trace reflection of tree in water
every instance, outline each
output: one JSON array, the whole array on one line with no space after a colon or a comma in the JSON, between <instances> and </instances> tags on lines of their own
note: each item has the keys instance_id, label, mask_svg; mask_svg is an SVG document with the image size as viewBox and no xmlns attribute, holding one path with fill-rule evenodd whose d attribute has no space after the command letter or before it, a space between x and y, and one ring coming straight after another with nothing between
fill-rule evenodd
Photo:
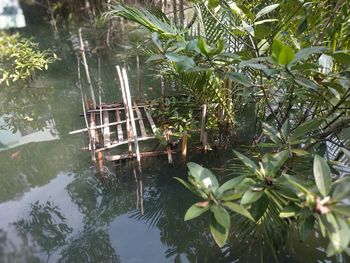
<instances>
[{"instance_id":1,"label":"reflection of tree in water","mask_svg":"<svg viewBox=\"0 0 350 263\"><path fill-rule=\"evenodd\" d=\"M61 213L60 209L55 205L52 202L48 201L44 204L39 204L39 200L33 204L31 204L31 209L28 218L20 220L14 223L14 225L25 243L29 244L34 243L38 245L46 253L49 259L52 252L56 250L65 244L67 235L72 232L72 228L67 225L65 217Z\"/></svg>"},{"instance_id":2,"label":"reflection of tree in water","mask_svg":"<svg viewBox=\"0 0 350 263\"><path fill-rule=\"evenodd\" d=\"M115 180L111 180L107 183L102 183L97 177L87 176L83 175L83 176L78 177L71 183L67 187L68 192L71 197L73 202L79 207L80 212L85 215L84 222L86 226L99 226L108 224L118 216L124 214L133 209L134 209L136 201L135 192L129 190L135 187L134 186L135 182L131 180L123 182L122 186Z\"/></svg>"},{"instance_id":3,"label":"reflection of tree in water","mask_svg":"<svg viewBox=\"0 0 350 263\"><path fill-rule=\"evenodd\" d=\"M86 229L70 240L67 247L62 250L61 256L58 262L63 263L63 262L72 263L81 263L79 262L93 263L97 262L102 263L112 262L114 263L121 262L119 258L111 244L110 238L105 229L101 229L89 228L91 229Z\"/></svg>"},{"instance_id":4,"label":"reflection of tree in water","mask_svg":"<svg viewBox=\"0 0 350 263\"><path fill-rule=\"evenodd\" d=\"M13 133L20 132L23 136L30 133L34 131L39 131L48 126L47 122L51 119L50 112L48 108L48 96L51 96L46 89L45 92L29 90L18 90L10 91L7 89L5 95L3 91L0 95L1 95L0 105L1 107L1 113L3 120L0 129L4 129L9 130Z\"/></svg>"},{"instance_id":5,"label":"reflection of tree in water","mask_svg":"<svg viewBox=\"0 0 350 263\"><path fill-rule=\"evenodd\" d=\"M166 253L166 257L171 259L175 262L182 262L181 257L187 258L189 262L231 262L235 259L229 255L227 250L221 251L214 242L208 231L208 218L203 218L187 222L184 222L184 214L188 207L195 201L190 193L174 180L170 177L165 176L163 174L153 178L145 183L144 200L144 214L142 215L139 211L135 211L131 217L149 224L150 227L155 227L160 230L161 240L164 245L168 247ZM177 169L177 175L182 173Z\"/></svg>"}]
</instances>

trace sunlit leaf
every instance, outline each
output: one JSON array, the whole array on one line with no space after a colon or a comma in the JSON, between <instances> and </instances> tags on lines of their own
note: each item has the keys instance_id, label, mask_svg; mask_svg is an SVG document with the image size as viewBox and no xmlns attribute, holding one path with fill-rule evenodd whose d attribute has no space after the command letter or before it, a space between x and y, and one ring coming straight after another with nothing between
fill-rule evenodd
<instances>
[{"instance_id":1,"label":"sunlit leaf","mask_svg":"<svg viewBox=\"0 0 350 263\"><path fill-rule=\"evenodd\" d=\"M328 195L331 189L332 180L331 176L331 172L329 167L327 163L323 158L318 155L315 155L314 162L313 170L316 184L317 187L320 192L324 197Z\"/></svg>"},{"instance_id":2,"label":"sunlit leaf","mask_svg":"<svg viewBox=\"0 0 350 263\"><path fill-rule=\"evenodd\" d=\"M260 198L264 195L264 191L254 191L250 189L249 190L245 192L240 202L242 206L243 205L249 204L254 202Z\"/></svg>"},{"instance_id":3,"label":"sunlit leaf","mask_svg":"<svg viewBox=\"0 0 350 263\"><path fill-rule=\"evenodd\" d=\"M256 20L265 15L271 12L276 9L279 5L280 4L273 4L268 6L267 6L263 8L256 14L255 19Z\"/></svg>"},{"instance_id":4,"label":"sunlit leaf","mask_svg":"<svg viewBox=\"0 0 350 263\"><path fill-rule=\"evenodd\" d=\"M293 50L288 46L284 44L280 41L276 39L273 40L272 49L272 58L281 65L285 66L292 62L295 56L295 54Z\"/></svg>"},{"instance_id":5,"label":"sunlit leaf","mask_svg":"<svg viewBox=\"0 0 350 263\"><path fill-rule=\"evenodd\" d=\"M210 206L210 205L204 207L198 206L197 202L196 204L193 204L187 211L184 218L184 221L187 221L195 218L199 216L209 210Z\"/></svg>"},{"instance_id":6,"label":"sunlit leaf","mask_svg":"<svg viewBox=\"0 0 350 263\"><path fill-rule=\"evenodd\" d=\"M249 168L255 173L260 176L259 169L258 167L254 162L244 155L234 150L233 150L237 157Z\"/></svg>"},{"instance_id":7,"label":"sunlit leaf","mask_svg":"<svg viewBox=\"0 0 350 263\"><path fill-rule=\"evenodd\" d=\"M203 189L208 189L214 191L219 188L219 184L216 177L210 170L190 161L187 165L190 173L194 178L198 184L200 184Z\"/></svg>"},{"instance_id":8,"label":"sunlit leaf","mask_svg":"<svg viewBox=\"0 0 350 263\"><path fill-rule=\"evenodd\" d=\"M283 208L279 215L282 218L296 217L300 211L300 208L294 204L293 203Z\"/></svg>"},{"instance_id":9,"label":"sunlit leaf","mask_svg":"<svg viewBox=\"0 0 350 263\"><path fill-rule=\"evenodd\" d=\"M226 182L219 187L217 191L217 196L219 199L221 195L226 191L234 189L234 187L243 181L243 179L247 176L243 175L234 178Z\"/></svg>"}]
</instances>

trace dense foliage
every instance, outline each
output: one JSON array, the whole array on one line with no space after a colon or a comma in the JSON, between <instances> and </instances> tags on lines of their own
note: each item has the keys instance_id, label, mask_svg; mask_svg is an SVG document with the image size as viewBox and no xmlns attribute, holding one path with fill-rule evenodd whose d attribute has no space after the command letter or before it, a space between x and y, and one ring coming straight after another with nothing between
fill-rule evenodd
<instances>
[{"instance_id":1,"label":"dense foliage","mask_svg":"<svg viewBox=\"0 0 350 263\"><path fill-rule=\"evenodd\" d=\"M54 62L57 58L55 54L47 50L41 51L38 44L18 34L19 33L10 35L4 32L0 32L0 72L1 76L0 81L0 85L5 82L7 86L12 82L20 80L27 80L33 77L36 71L47 70L49 64Z\"/></svg>"},{"instance_id":2,"label":"dense foliage","mask_svg":"<svg viewBox=\"0 0 350 263\"><path fill-rule=\"evenodd\" d=\"M234 178L220 186L212 172L194 163L188 163L190 173L189 182L176 178L204 201L194 204L185 215L185 221L194 218L210 210L210 230L217 243L221 246L226 242L231 222L229 210L250 219L245 224L244 233L254 232L270 239L277 235L283 238L285 231L295 223L299 227L300 238L304 239L314 229L330 240L327 252L329 256L345 251L349 253L350 230L349 223L350 211L344 200L350 198L348 158L350 143L350 54L348 50L350 37L350 7L348 1L226 1L211 0L194 2L192 19L185 27L179 27L159 11L152 11L117 5L106 14L110 17L117 15L131 20L151 30L151 39L144 44L149 56L148 61L164 76L180 85L183 91L194 97L198 105L205 104L224 111L227 123L240 124L240 120L234 116L250 103L254 105L256 120L256 136L248 154L255 157L249 158L237 152L236 156L249 168L242 175ZM260 166L250 159L259 159Z\"/></svg>"}]
</instances>

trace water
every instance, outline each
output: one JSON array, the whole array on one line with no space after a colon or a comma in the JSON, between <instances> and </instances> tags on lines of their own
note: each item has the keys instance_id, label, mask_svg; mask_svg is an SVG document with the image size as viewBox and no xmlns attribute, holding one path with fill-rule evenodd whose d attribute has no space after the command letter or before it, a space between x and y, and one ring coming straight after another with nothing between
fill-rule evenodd
<instances>
[{"instance_id":1,"label":"water","mask_svg":"<svg viewBox=\"0 0 350 263\"><path fill-rule=\"evenodd\" d=\"M260 262L261 256L267 262L273 261L273 257L266 246L264 251L260 251L259 241L253 239L245 241L235 235L236 222L234 218L232 232L227 246L220 250L213 241L208 230L208 219L205 215L200 219L184 222L183 217L188 207L198 200L171 177L177 176L184 177L187 173L184 166L177 160L174 165L168 165L164 158L156 158L145 160L140 174L132 163L108 166L112 178L103 183L98 177L92 165L89 152L80 150L87 144L86 134L68 135L69 131L84 127L84 119L78 115L81 111L80 96L75 84L76 76L74 55L69 43L67 33L62 33L60 47L64 52L65 59L52 65L49 71L25 89L16 86L0 89L0 100L0 262L121 262L125 263L198 262L218 263L235 262ZM315 234L305 243L299 242L297 234L293 230L277 257L280 262L333 262L346 261L339 258L327 259L325 252L326 242ZM30 20L23 34L31 35L45 47L59 48L48 25L39 25ZM103 68L102 73L105 86L111 86L103 97L118 101L118 94L114 86L113 66L116 58L111 54L105 54L102 58ZM188 159L201 163L211 168L219 168L232 156L230 152L223 154L214 152L204 156L191 154ZM144 89L147 96L152 97L156 91L150 88L154 84L146 82Z\"/></svg>"}]
</instances>

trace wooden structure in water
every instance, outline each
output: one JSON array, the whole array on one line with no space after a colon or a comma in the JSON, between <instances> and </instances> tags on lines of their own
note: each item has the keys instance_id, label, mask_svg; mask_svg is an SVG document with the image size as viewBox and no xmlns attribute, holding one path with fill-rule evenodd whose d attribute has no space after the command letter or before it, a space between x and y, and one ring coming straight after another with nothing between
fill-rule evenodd
<instances>
[{"instance_id":1,"label":"wooden structure in water","mask_svg":"<svg viewBox=\"0 0 350 263\"><path fill-rule=\"evenodd\" d=\"M102 103L101 98L102 91L100 73L100 60L98 60L99 75L98 80L98 103L96 100L95 93L89 71L81 29L79 29L79 33L80 51L77 57L78 63L78 80L77 85L80 91L84 118L86 127L82 129L70 132L72 134L87 132L89 137L89 148L93 162L97 163L101 173L103 173L104 165L104 161L116 161L125 159L136 158L139 163L142 156L152 156L167 155L169 163L172 163L173 148L169 145L170 135L165 129L163 136L168 143L168 145L160 150L156 146L150 150L141 150L139 143L150 140L158 140L159 132L151 113L151 105L143 102L136 102L131 99L129 83L126 68L116 65L115 71L119 81L119 89L121 93L122 103ZM206 105L203 106L202 111L200 133L200 140L206 151L207 140L207 136L205 131ZM187 153L187 133L185 130L182 135L181 150L182 160L185 161ZM84 69L86 78L87 89L85 91L83 88L80 70L82 65ZM164 84L161 80L162 97L164 94ZM137 89L140 94L139 79ZM116 150L124 148L122 152ZM136 76L140 76L139 71ZM124 149L127 145L127 151Z\"/></svg>"}]
</instances>

